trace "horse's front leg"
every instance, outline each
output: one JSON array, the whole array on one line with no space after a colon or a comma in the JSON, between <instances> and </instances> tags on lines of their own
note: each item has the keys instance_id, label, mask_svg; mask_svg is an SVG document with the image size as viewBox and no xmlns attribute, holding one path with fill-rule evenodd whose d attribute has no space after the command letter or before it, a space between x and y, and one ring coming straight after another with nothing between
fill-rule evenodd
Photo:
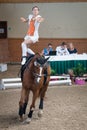
<instances>
[{"instance_id":1,"label":"horse's front leg","mask_svg":"<svg viewBox=\"0 0 87 130\"><path fill-rule=\"evenodd\" d=\"M22 88L21 94L21 98L19 104L19 111L20 121L24 120L23 119L23 115L25 114L28 101L29 93L29 91L24 88Z\"/></svg>"},{"instance_id":2,"label":"horse's front leg","mask_svg":"<svg viewBox=\"0 0 87 130\"><path fill-rule=\"evenodd\" d=\"M43 106L44 98L42 96L40 99L39 109L38 116L41 117L43 113Z\"/></svg>"},{"instance_id":3,"label":"horse's front leg","mask_svg":"<svg viewBox=\"0 0 87 130\"><path fill-rule=\"evenodd\" d=\"M28 116L28 118L23 122L26 123L30 123L32 118L33 113L35 109L35 103L38 96L39 91L38 93L38 91L34 92L33 92L32 105L31 103L30 110Z\"/></svg>"},{"instance_id":4,"label":"horse's front leg","mask_svg":"<svg viewBox=\"0 0 87 130\"><path fill-rule=\"evenodd\" d=\"M25 96L25 100L23 108L23 114L27 113L26 112L27 104L28 104L29 96L30 91L28 90L26 90Z\"/></svg>"},{"instance_id":5,"label":"horse's front leg","mask_svg":"<svg viewBox=\"0 0 87 130\"><path fill-rule=\"evenodd\" d=\"M47 90L48 84L47 84L44 86L43 87L40 94L40 100L39 109L38 116L41 117L43 113L44 101L45 94Z\"/></svg>"}]
</instances>

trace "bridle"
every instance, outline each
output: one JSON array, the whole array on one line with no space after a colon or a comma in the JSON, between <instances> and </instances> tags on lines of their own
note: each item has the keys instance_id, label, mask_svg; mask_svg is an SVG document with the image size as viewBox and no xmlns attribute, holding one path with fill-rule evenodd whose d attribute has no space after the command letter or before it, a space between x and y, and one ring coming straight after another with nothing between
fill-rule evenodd
<instances>
[{"instance_id":1,"label":"bridle","mask_svg":"<svg viewBox=\"0 0 87 130\"><path fill-rule=\"evenodd\" d=\"M28 70L32 73L35 78L40 78L44 76L51 76L46 74L41 74L41 75L33 71L30 71L29 65L28 67L27 65ZM34 65L36 68L41 67L43 68L46 67L46 63L42 64L38 63L37 61L37 64L35 60Z\"/></svg>"},{"instance_id":2,"label":"bridle","mask_svg":"<svg viewBox=\"0 0 87 130\"><path fill-rule=\"evenodd\" d=\"M37 78L39 77L40 78L44 76L46 76L46 74L39 74L35 72L32 72L36 79ZM44 68L45 64L42 65L37 62L37 65L34 67L40 67L38 68L42 67L42 70Z\"/></svg>"},{"instance_id":3,"label":"bridle","mask_svg":"<svg viewBox=\"0 0 87 130\"><path fill-rule=\"evenodd\" d=\"M29 72L36 78L38 78L50 76L51 75L48 75L45 73L42 74L41 72L40 74L36 72L35 71L30 69L30 64L31 64L33 59L32 58L34 57L31 57L27 62L25 65L25 67L24 65L22 70L24 71L25 70L26 72L27 68ZM33 65L37 68L40 67L38 68L42 67L42 69L46 67L47 69L47 65L48 63L47 62L48 58L46 59L43 57L38 57L33 61ZM19 77L21 72L22 72L20 68L20 73L19 71L18 75ZM23 71L23 73L24 73L24 72Z\"/></svg>"},{"instance_id":4,"label":"bridle","mask_svg":"<svg viewBox=\"0 0 87 130\"><path fill-rule=\"evenodd\" d=\"M34 78L38 78L39 77L40 78L44 76L49 76L45 74L38 75L40 74L32 72L34 74L32 75L36 77Z\"/></svg>"}]
</instances>

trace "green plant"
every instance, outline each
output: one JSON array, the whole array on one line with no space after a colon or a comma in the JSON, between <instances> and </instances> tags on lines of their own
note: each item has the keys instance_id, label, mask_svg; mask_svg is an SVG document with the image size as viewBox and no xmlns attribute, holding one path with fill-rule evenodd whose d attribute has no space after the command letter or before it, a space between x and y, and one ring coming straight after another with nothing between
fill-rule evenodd
<instances>
[{"instance_id":1,"label":"green plant","mask_svg":"<svg viewBox=\"0 0 87 130\"><path fill-rule=\"evenodd\" d=\"M76 67L72 68L73 72L74 72L75 76L84 76L82 75L86 73L86 71L87 71L85 67L83 67L83 66L80 62Z\"/></svg>"},{"instance_id":2,"label":"green plant","mask_svg":"<svg viewBox=\"0 0 87 130\"><path fill-rule=\"evenodd\" d=\"M52 69L51 70L51 75L56 75L56 71Z\"/></svg>"}]
</instances>

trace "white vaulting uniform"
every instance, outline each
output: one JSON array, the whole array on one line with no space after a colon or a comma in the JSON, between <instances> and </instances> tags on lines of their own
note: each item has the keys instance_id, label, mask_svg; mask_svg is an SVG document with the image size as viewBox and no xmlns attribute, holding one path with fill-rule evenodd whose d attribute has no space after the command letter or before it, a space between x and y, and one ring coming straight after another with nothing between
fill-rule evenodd
<instances>
[{"instance_id":1,"label":"white vaulting uniform","mask_svg":"<svg viewBox=\"0 0 87 130\"><path fill-rule=\"evenodd\" d=\"M35 20L36 21L32 20L33 16L34 15L29 15L28 20L29 18L29 22L28 23L29 29L26 36L23 38L26 40L30 39L34 42L32 43L36 43L38 41L39 37L38 31L40 23L39 22ZM40 18L42 16L38 15L37 18Z\"/></svg>"},{"instance_id":2,"label":"white vaulting uniform","mask_svg":"<svg viewBox=\"0 0 87 130\"><path fill-rule=\"evenodd\" d=\"M29 15L28 20L29 18L28 27L29 25L28 29L27 34L24 38L24 41L21 46L22 46L22 57L26 57L27 56L27 52L30 54L36 54L29 48L27 48L27 45L25 43L26 40L30 40L34 43L36 43L38 41L39 37L38 31L40 23L41 22L36 21L38 20L33 20L33 15ZM23 58L21 64L24 65L26 61L26 58ZM38 15L37 14L37 18L40 18L42 16Z\"/></svg>"}]
</instances>

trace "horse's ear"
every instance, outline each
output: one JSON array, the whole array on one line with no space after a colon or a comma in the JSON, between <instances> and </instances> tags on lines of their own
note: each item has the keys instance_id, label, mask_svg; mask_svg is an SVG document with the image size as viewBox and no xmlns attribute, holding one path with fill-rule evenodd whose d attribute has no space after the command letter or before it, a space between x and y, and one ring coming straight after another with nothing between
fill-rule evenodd
<instances>
[{"instance_id":1,"label":"horse's ear","mask_svg":"<svg viewBox=\"0 0 87 130\"><path fill-rule=\"evenodd\" d=\"M50 57L47 57L45 60L45 64L47 62Z\"/></svg>"},{"instance_id":2,"label":"horse's ear","mask_svg":"<svg viewBox=\"0 0 87 130\"><path fill-rule=\"evenodd\" d=\"M50 57L47 57L49 58L46 58L47 61Z\"/></svg>"},{"instance_id":3,"label":"horse's ear","mask_svg":"<svg viewBox=\"0 0 87 130\"><path fill-rule=\"evenodd\" d=\"M47 57L46 60L47 61L50 57Z\"/></svg>"}]
</instances>

